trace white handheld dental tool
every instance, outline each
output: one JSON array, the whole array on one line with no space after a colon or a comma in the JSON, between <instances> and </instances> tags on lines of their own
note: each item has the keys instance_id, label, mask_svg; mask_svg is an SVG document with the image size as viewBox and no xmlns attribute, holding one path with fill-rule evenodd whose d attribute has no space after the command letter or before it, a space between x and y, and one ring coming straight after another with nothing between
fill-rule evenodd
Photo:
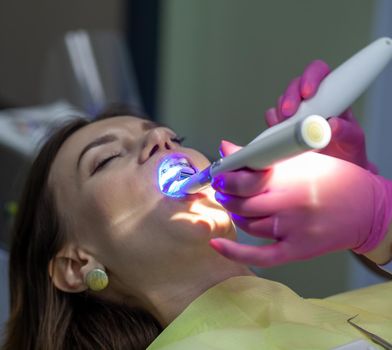
<instances>
[{"instance_id":1,"label":"white handheld dental tool","mask_svg":"<svg viewBox=\"0 0 392 350\"><path fill-rule=\"evenodd\" d=\"M329 143L331 136L331 130L329 124L323 117L316 115L311 115L295 123L289 124L278 133L259 141L252 142L238 151L228 156L218 160L202 171L193 175L180 173L176 181L173 181L169 188L164 192L168 195L174 197L181 197L187 194L194 194L210 184L212 178L224 172L231 171L245 167L256 170L264 169L273 164L277 161L288 158L313 149L322 149Z\"/></svg>"},{"instance_id":2,"label":"white handheld dental tool","mask_svg":"<svg viewBox=\"0 0 392 350\"><path fill-rule=\"evenodd\" d=\"M180 181L173 182L169 189L170 193L186 195L196 193L210 184L212 178L223 172L236 170L245 167L257 170L265 169L278 161L291 157L312 149L322 149L329 143L331 132L326 118L339 115L345 110L359 97L391 60L392 56L392 39L384 37L375 41L354 55L329 74L321 83L315 96L308 100L302 102L297 112L287 120L264 131L246 146L236 152L213 163L207 168L202 171Z\"/></svg>"}]
</instances>

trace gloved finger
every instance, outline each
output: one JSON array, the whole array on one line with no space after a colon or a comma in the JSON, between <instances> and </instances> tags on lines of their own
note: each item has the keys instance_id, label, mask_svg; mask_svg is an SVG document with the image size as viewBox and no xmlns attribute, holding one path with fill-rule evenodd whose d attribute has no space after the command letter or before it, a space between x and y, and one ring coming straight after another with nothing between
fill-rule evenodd
<instances>
[{"instance_id":1,"label":"gloved finger","mask_svg":"<svg viewBox=\"0 0 392 350\"><path fill-rule=\"evenodd\" d=\"M341 120L342 119L349 121L352 121L356 123L358 122L353 114L353 113L351 108L347 108L343 113L338 116Z\"/></svg>"},{"instance_id":2,"label":"gloved finger","mask_svg":"<svg viewBox=\"0 0 392 350\"><path fill-rule=\"evenodd\" d=\"M276 238L274 234L275 232L274 227L274 223L277 222L272 216L266 217L252 218L248 218L232 214L231 216L233 221L235 225L247 233L253 236L265 238L272 239Z\"/></svg>"},{"instance_id":3,"label":"gloved finger","mask_svg":"<svg viewBox=\"0 0 392 350\"><path fill-rule=\"evenodd\" d=\"M264 190L266 184L270 178L272 173L272 170L255 171L244 169L239 171L227 172L219 175L214 178L211 185L215 190L223 193L232 195L240 197L248 197L256 195L260 193Z\"/></svg>"},{"instance_id":4,"label":"gloved finger","mask_svg":"<svg viewBox=\"0 0 392 350\"><path fill-rule=\"evenodd\" d=\"M301 95L304 99L308 99L314 96L321 82L325 77L325 76L329 74L330 70L329 66L322 60L315 60L308 65L305 69L303 74L301 78L300 87L300 91Z\"/></svg>"},{"instance_id":5,"label":"gloved finger","mask_svg":"<svg viewBox=\"0 0 392 350\"><path fill-rule=\"evenodd\" d=\"M301 78L297 77L291 81L286 90L280 103L279 108L284 119L294 114L297 110L302 100L300 92L300 84Z\"/></svg>"},{"instance_id":6,"label":"gloved finger","mask_svg":"<svg viewBox=\"0 0 392 350\"><path fill-rule=\"evenodd\" d=\"M344 149L346 151L357 150L358 146L363 145L365 139L363 131L358 124L348 120L337 117L333 117L328 120L330 125L332 133L332 140L339 143Z\"/></svg>"},{"instance_id":7,"label":"gloved finger","mask_svg":"<svg viewBox=\"0 0 392 350\"><path fill-rule=\"evenodd\" d=\"M278 121L278 116L276 108L272 107L273 108L269 108L265 113L265 120L268 126L269 127L273 126L277 124L278 124L279 120Z\"/></svg>"},{"instance_id":8,"label":"gloved finger","mask_svg":"<svg viewBox=\"0 0 392 350\"><path fill-rule=\"evenodd\" d=\"M221 156L224 157L236 152L237 151L242 148L243 147L241 147L230 142L222 139L219 150Z\"/></svg>"},{"instance_id":9,"label":"gloved finger","mask_svg":"<svg viewBox=\"0 0 392 350\"><path fill-rule=\"evenodd\" d=\"M371 172L376 175L380 174L379 173L378 167L374 164L370 162L369 163L368 161L367 166L366 168Z\"/></svg>"},{"instance_id":10,"label":"gloved finger","mask_svg":"<svg viewBox=\"0 0 392 350\"><path fill-rule=\"evenodd\" d=\"M279 123L284 120L285 120L285 117L282 115L281 110L281 104L283 97L283 95L279 96L279 97L277 101L277 105L276 109L277 113L278 123Z\"/></svg>"},{"instance_id":11,"label":"gloved finger","mask_svg":"<svg viewBox=\"0 0 392 350\"><path fill-rule=\"evenodd\" d=\"M270 267L286 263L290 261L290 253L284 241L277 242L272 244L259 247L242 244L223 238L216 238L209 241L211 247L219 253L229 259L243 264L264 267Z\"/></svg>"},{"instance_id":12,"label":"gloved finger","mask_svg":"<svg viewBox=\"0 0 392 350\"><path fill-rule=\"evenodd\" d=\"M300 197L300 192L295 195L288 194L284 191L279 192L275 191L273 192L267 192L256 196L245 198L224 194L220 192L216 192L215 195L216 200L224 206L228 211L237 215L252 218L270 216L287 209L291 209L300 205L304 202Z\"/></svg>"}]
</instances>

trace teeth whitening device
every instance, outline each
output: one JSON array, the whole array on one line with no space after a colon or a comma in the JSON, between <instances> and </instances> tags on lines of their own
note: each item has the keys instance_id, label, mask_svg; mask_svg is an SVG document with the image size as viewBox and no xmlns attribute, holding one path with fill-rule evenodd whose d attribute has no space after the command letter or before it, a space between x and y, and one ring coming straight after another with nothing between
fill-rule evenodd
<instances>
[{"instance_id":1,"label":"teeth whitening device","mask_svg":"<svg viewBox=\"0 0 392 350\"><path fill-rule=\"evenodd\" d=\"M391 60L392 56L392 39L385 37L375 41L357 53L333 71L322 81L315 96L302 102L297 112L287 120L268 129L263 132L247 145L238 151L213 163L205 169L195 174L181 173L169 188L166 194L173 197L181 197L198 192L211 183L212 178L224 172L233 171L245 167L255 170L265 169L277 162L310 150L321 149L328 145L331 137L331 130L326 119L332 116L338 116L343 112L359 97Z\"/></svg>"}]
</instances>

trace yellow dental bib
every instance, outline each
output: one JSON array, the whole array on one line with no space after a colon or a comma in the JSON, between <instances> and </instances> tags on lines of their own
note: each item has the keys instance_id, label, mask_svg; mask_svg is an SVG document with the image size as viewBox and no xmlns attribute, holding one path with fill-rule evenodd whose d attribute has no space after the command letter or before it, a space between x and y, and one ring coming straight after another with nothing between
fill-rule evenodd
<instances>
[{"instance_id":1,"label":"yellow dental bib","mask_svg":"<svg viewBox=\"0 0 392 350\"><path fill-rule=\"evenodd\" d=\"M164 349L168 350L241 349L247 350L304 349L314 350L319 349L331 349L358 339L366 339L366 337L347 323L349 317L360 314L354 321L359 325L391 342L392 338L392 282L382 284L322 299L303 299L287 287L279 283L256 277L247 276L231 278L211 288L191 303L160 335L148 348L148 350Z\"/></svg>"}]
</instances>

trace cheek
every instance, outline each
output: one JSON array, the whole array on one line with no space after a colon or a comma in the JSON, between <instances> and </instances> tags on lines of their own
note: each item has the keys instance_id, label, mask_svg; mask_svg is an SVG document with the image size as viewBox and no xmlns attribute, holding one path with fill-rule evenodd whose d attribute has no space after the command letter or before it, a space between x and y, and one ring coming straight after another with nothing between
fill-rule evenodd
<instances>
[{"instance_id":1,"label":"cheek","mask_svg":"<svg viewBox=\"0 0 392 350\"><path fill-rule=\"evenodd\" d=\"M135 176L129 175L133 172L120 172L116 174L111 173L103 174L99 181L92 182L86 189L85 202L83 206L94 225L99 225L103 227L109 227L113 229L117 228L121 230L125 229L122 226L126 225L127 229L130 229L140 221L148 210L151 210L152 202L148 197L147 184L140 182Z\"/></svg>"},{"instance_id":2,"label":"cheek","mask_svg":"<svg viewBox=\"0 0 392 350\"><path fill-rule=\"evenodd\" d=\"M151 248L149 242L156 242L153 233L153 228L159 227L156 216L149 213L153 212L154 203L152 199L148 200L145 189L142 184L136 185L133 178L120 176L116 177L112 176L94 187L89 188L88 195L85 196L85 202L83 206L85 213L81 213L85 222L87 243L92 251L93 251L101 258L103 263L110 267L121 266L130 262L142 262L145 255Z\"/></svg>"}]
</instances>

